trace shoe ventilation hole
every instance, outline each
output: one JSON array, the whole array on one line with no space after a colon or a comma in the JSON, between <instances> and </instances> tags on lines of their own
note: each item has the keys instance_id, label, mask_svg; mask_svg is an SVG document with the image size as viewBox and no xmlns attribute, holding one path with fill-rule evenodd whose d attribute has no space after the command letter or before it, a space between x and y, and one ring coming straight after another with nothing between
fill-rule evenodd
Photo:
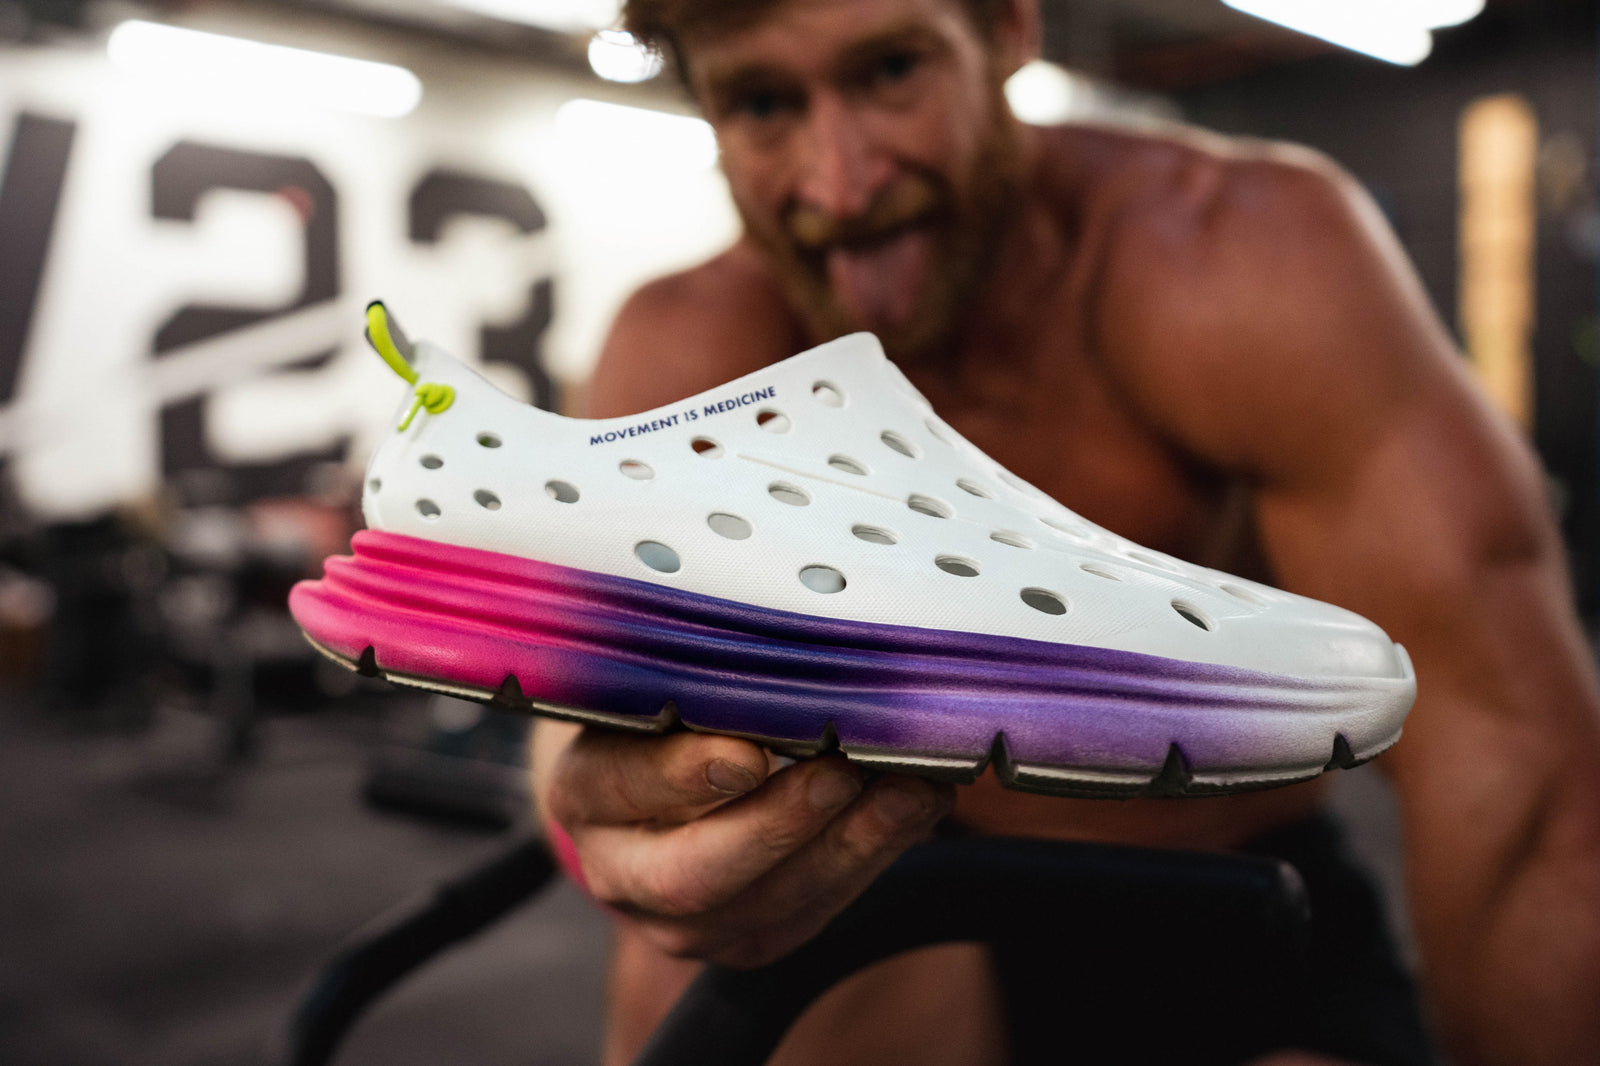
<instances>
[{"instance_id":1,"label":"shoe ventilation hole","mask_svg":"<svg viewBox=\"0 0 1600 1066\"><path fill-rule=\"evenodd\" d=\"M501 447L503 442L499 436L491 432L482 432L477 435L476 439L478 444L483 447L492 449Z\"/></svg>"},{"instance_id":2,"label":"shoe ventilation hole","mask_svg":"<svg viewBox=\"0 0 1600 1066\"><path fill-rule=\"evenodd\" d=\"M493 511L499 510L503 504L500 499L495 493L481 489L474 492L474 498L479 505L488 510Z\"/></svg>"},{"instance_id":3,"label":"shoe ventilation hole","mask_svg":"<svg viewBox=\"0 0 1600 1066\"><path fill-rule=\"evenodd\" d=\"M641 461L630 459L622 461L619 465L620 472L631 479L638 480L649 480L655 477L655 471L651 466Z\"/></svg>"},{"instance_id":4,"label":"shoe ventilation hole","mask_svg":"<svg viewBox=\"0 0 1600 1066\"><path fill-rule=\"evenodd\" d=\"M380 491L382 486L382 482L380 478L373 477L368 483L368 487L371 492L376 493Z\"/></svg>"},{"instance_id":5,"label":"shoe ventilation hole","mask_svg":"<svg viewBox=\"0 0 1600 1066\"><path fill-rule=\"evenodd\" d=\"M959 479L956 483L957 487L971 495L982 498L992 498L992 494L987 489L975 482L969 479Z\"/></svg>"},{"instance_id":6,"label":"shoe ventilation hole","mask_svg":"<svg viewBox=\"0 0 1600 1066\"><path fill-rule=\"evenodd\" d=\"M1218 587L1225 593L1244 602L1257 606L1263 606L1264 602L1261 598L1248 590L1236 585L1225 583Z\"/></svg>"},{"instance_id":7,"label":"shoe ventilation hole","mask_svg":"<svg viewBox=\"0 0 1600 1066\"><path fill-rule=\"evenodd\" d=\"M806 506L811 502L810 495L800 488L786 482L774 482L768 486L768 493L780 502L793 506Z\"/></svg>"},{"instance_id":8,"label":"shoe ventilation hole","mask_svg":"<svg viewBox=\"0 0 1600 1066\"><path fill-rule=\"evenodd\" d=\"M721 456L724 450L721 444L709 437L696 437L691 442L691 446L696 453L708 458L716 458Z\"/></svg>"},{"instance_id":9,"label":"shoe ventilation hole","mask_svg":"<svg viewBox=\"0 0 1600 1066\"><path fill-rule=\"evenodd\" d=\"M957 556L947 555L941 555L935 558L935 565L944 572L959 577L974 577L979 575L979 564L972 560Z\"/></svg>"},{"instance_id":10,"label":"shoe ventilation hole","mask_svg":"<svg viewBox=\"0 0 1600 1066\"><path fill-rule=\"evenodd\" d=\"M710 514L707 519L708 526L717 534L727 539L734 540L741 540L748 539L752 534L753 528L747 520L732 514L719 512Z\"/></svg>"},{"instance_id":11,"label":"shoe ventilation hole","mask_svg":"<svg viewBox=\"0 0 1600 1066\"><path fill-rule=\"evenodd\" d=\"M891 449L909 458L915 459L920 458L920 453L913 443L901 435L891 430L886 430L880 434L880 440Z\"/></svg>"},{"instance_id":12,"label":"shoe ventilation hole","mask_svg":"<svg viewBox=\"0 0 1600 1066\"><path fill-rule=\"evenodd\" d=\"M836 469L858 476L866 476L869 472L868 468L857 460L845 455L836 454L829 457L828 465Z\"/></svg>"},{"instance_id":13,"label":"shoe ventilation hole","mask_svg":"<svg viewBox=\"0 0 1600 1066\"><path fill-rule=\"evenodd\" d=\"M1030 607L1043 613L1054 615L1064 615L1067 611L1067 606L1065 600L1057 594L1041 588L1026 588L1020 591L1021 600Z\"/></svg>"},{"instance_id":14,"label":"shoe ventilation hole","mask_svg":"<svg viewBox=\"0 0 1600 1066\"><path fill-rule=\"evenodd\" d=\"M770 409L763 409L757 413L756 419L758 426L773 434L780 434L788 432L792 425L790 419L781 412Z\"/></svg>"},{"instance_id":15,"label":"shoe ventilation hole","mask_svg":"<svg viewBox=\"0 0 1600 1066\"><path fill-rule=\"evenodd\" d=\"M1081 539L1087 536L1087 530L1083 527L1067 523L1047 517L1041 517L1039 522L1056 531L1072 537Z\"/></svg>"},{"instance_id":16,"label":"shoe ventilation hole","mask_svg":"<svg viewBox=\"0 0 1600 1066\"><path fill-rule=\"evenodd\" d=\"M574 503L580 498L579 490L573 485L567 482L559 480L550 480L545 485L545 492L552 498L562 503Z\"/></svg>"},{"instance_id":17,"label":"shoe ventilation hole","mask_svg":"<svg viewBox=\"0 0 1600 1066\"><path fill-rule=\"evenodd\" d=\"M954 443L947 431L938 422L931 418L925 420L925 425L929 432L935 439L948 446L953 446Z\"/></svg>"},{"instance_id":18,"label":"shoe ventilation hole","mask_svg":"<svg viewBox=\"0 0 1600 1066\"><path fill-rule=\"evenodd\" d=\"M898 543L898 537L891 531L880 527L863 524L858 524L852 527L852 534L859 539L871 543L885 545L892 545Z\"/></svg>"},{"instance_id":19,"label":"shoe ventilation hole","mask_svg":"<svg viewBox=\"0 0 1600 1066\"><path fill-rule=\"evenodd\" d=\"M426 469L433 470L441 468L444 464L442 459L438 455L429 454L421 457L419 461L421 466Z\"/></svg>"},{"instance_id":20,"label":"shoe ventilation hole","mask_svg":"<svg viewBox=\"0 0 1600 1066\"><path fill-rule=\"evenodd\" d=\"M999 543L1022 549L1030 549L1035 546L1031 541L1019 533L1007 530L996 530L990 534L990 539Z\"/></svg>"},{"instance_id":21,"label":"shoe ventilation hole","mask_svg":"<svg viewBox=\"0 0 1600 1066\"><path fill-rule=\"evenodd\" d=\"M799 579L803 585L815 592L829 594L840 592L846 587L846 580L843 574L834 568L820 565L813 565L802 569L799 573Z\"/></svg>"},{"instance_id":22,"label":"shoe ventilation hole","mask_svg":"<svg viewBox=\"0 0 1600 1066\"><path fill-rule=\"evenodd\" d=\"M813 395L818 401L826 406L838 408L844 406L845 396L843 392L838 386L826 381L816 381L812 388Z\"/></svg>"},{"instance_id":23,"label":"shoe ventilation hole","mask_svg":"<svg viewBox=\"0 0 1600 1066\"><path fill-rule=\"evenodd\" d=\"M1080 564L1080 569L1086 573L1108 580L1118 581L1122 580L1121 576L1112 569L1093 563Z\"/></svg>"},{"instance_id":24,"label":"shoe ventilation hole","mask_svg":"<svg viewBox=\"0 0 1600 1066\"><path fill-rule=\"evenodd\" d=\"M1146 552L1135 550L1130 550L1126 552L1128 558L1154 568L1174 573L1175 569L1172 564L1161 558Z\"/></svg>"},{"instance_id":25,"label":"shoe ventilation hole","mask_svg":"<svg viewBox=\"0 0 1600 1066\"><path fill-rule=\"evenodd\" d=\"M661 543L653 541L642 541L635 546L635 554L645 565L656 571L666 573L676 573L681 567L681 561L677 553L671 548Z\"/></svg>"},{"instance_id":26,"label":"shoe ventilation hole","mask_svg":"<svg viewBox=\"0 0 1600 1066\"><path fill-rule=\"evenodd\" d=\"M947 504L937 499L919 494L912 494L907 501L907 505L910 509L929 516L946 519L953 515L953 509Z\"/></svg>"},{"instance_id":27,"label":"shoe ventilation hole","mask_svg":"<svg viewBox=\"0 0 1600 1066\"><path fill-rule=\"evenodd\" d=\"M440 506L435 502L429 499L417 499L415 506L421 516L426 519L437 519L442 513Z\"/></svg>"},{"instance_id":28,"label":"shoe ventilation hole","mask_svg":"<svg viewBox=\"0 0 1600 1066\"><path fill-rule=\"evenodd\" d=\"M1173 601L1171 605L1176 613L1194 626L1208 632L1213 629L1213 624L1207 617L1196 608L1182 601Z\"/></svg>"}]
</instances>

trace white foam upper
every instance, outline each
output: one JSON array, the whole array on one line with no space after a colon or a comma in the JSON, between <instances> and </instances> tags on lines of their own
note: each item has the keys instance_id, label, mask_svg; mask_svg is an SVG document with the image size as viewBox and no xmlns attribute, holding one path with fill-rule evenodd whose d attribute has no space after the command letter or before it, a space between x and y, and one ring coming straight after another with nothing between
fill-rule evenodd
<instances>
[{"instance_id":1,"label":"white foam upper","mask_svg":"<svg viewBox=\"0 0 1600 1066\"><path fill-rule=\"evenodd\" d=\"M842 338L697 396L635 417L573 420L519 403L432 345L418 344L420 379L454 386L454 406L388 435L369 465L363 512L371 528L640 580L775 609L837 618L1090 645L1301 676L1404 677L1403 659L1380 629L1351 612L1152 552L1088 522L1010 474L943 423L867 333ZM409 389L391 424L397 425L412 402Z\"/></svg>"}]
</instances>

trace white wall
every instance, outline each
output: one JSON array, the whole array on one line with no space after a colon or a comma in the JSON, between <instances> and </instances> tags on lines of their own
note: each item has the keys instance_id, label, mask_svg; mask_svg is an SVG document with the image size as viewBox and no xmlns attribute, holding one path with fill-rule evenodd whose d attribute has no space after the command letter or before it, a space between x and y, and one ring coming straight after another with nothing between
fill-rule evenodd
<instances>
[{"instance_id":1,"label":"white wall","mask_svg":"<svg viewBox=\"0 0 1600 1066\"><path fill-rule=\"evenodd\" d=\"M421 77L425 91L418 110L401 119L370 118L280 103L242 104L201 83L174 90L117 71L99 39L72 46L0 49L0 173L32 165L11 151L21 114L73 123L72 145L40 290L11 396L0 379L0 456L29 510L49 518L84 517L157 490L172 456L164 456L161 410L202 395L204 438L212 458L224 464L268 464L328 448L353 434L349 459L359 466L401 386L360 341L363 305L374 296L385 299L413 336L427 336L469 359L477 358L479 327L517 321L538 279L554 279L554 318L541 343L546 370L561 383L586 376L615 307L642 280L705 257L733 239L738 225L715 167L676 165L634 145L597 153L557 131L553 117L562 102L606 93L600 82L448 48L427 39L354 33L340 24L234 14L188 24L224 33L403 64ZM154 334L180 309L197 303L266 310L291 304L305 282L305 228L292 195L218 189L201 196L192 219L152 217L152 168L179 142L308 159L333 188L337 215L337 293L286 313L155 357ZM408 201L420 177L438 167L526 187L549 221L544 230L525 235L507 221L463 216L446 225L435 244L415 243L408 237ZM495 373L509 389L527 391L527 380L503 364ZM333 357L309 370L285 367L330 349ZM26 259L29 249L0 248L0 255ZM665 94L649 103L675 107Z\"/></svg>"}]
</instances>

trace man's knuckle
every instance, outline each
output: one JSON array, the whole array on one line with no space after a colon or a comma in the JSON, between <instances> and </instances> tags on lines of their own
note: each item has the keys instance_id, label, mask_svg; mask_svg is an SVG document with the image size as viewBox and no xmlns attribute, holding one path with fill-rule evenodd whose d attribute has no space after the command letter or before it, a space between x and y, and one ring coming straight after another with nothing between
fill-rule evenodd
<instances>
[{"instance_id":1,"label":"man's knuckle","mask_svg":"<svg viewBox=\"0 0 1600 1066\"><path fill-rule=\"evenodd\" d=\"M663 916L686 918L700 915L712 909L718 902L718 894L706 878L678 864L661 863L652 867L644 879L644 900L652 911Z\"/></svg>"},{"instance_id":2,"label":"man's knuckle","mask_svg":"<svg viewBox=\"0 0 1600 1066\"><path fill-rule=\"evenodd\" d=\"M778 815L767 820L753 836L752 844L761 850L770 859L777 860L794 853L814 836L816 828L809 819L795 815L789 811L781 811Z\"/></svg>"},{"instance_id":3,"label":"man's knuckle","mask_svg":"<svg viewBox=\"0 0 1600 1066\"><path fill-rule=\"evenodd\" d=\"M859 817L845 821L831 837L830 846L836 857L848 866L861 866L869 863L881 855L892 843L892 833L887 833L873 818Z\"/></svg>"},{"instance_id":4,"label":"man's knuckle","mask_svg":"<svg viewBox=\"0 0 1600 1066\"><path fill-rule=\"evenodd\" d=\"M661 897L655 878L648 870L642 873L632 863L615 861L614 855L609 862L606 857L596 856L593 861L587 861L584 867L585 877L590 894L600 903L626 913L654 916L668 913Z\"/></svg>"}]
</instances>

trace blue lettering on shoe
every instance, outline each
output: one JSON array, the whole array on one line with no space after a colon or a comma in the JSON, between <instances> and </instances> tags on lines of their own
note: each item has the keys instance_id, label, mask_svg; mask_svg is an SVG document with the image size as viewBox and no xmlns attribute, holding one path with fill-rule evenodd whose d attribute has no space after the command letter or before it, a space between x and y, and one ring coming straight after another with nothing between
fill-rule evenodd
<instances>
[{"instance_id":1,"label":"blue lettering on shoe","mask_svg":"<svg viewBox=\"0 0 1600 1066\"><path fill-rule=\"evenodd\" d=\"M775 385L754 390L705 406L700 411L690 408L666 417L616 430L591 435L590 446L602 444L642 435L677 426L680 421L695 421L701 417L724 413L759 401L774 398L776 391Z\"/></svg>"},{"instance_id":2,"label":"blue lettering on shoe","mask_svg":"<svg viewBox=\"0 0 1600 1066\"><path fill-rule=\"evenodd\" d=\"M722 413L765 399L772 398L775 394L775 386L769 386L762 389L751 391L704 407L702 413L707 416Z\"/></svg>"}]
</instances>

